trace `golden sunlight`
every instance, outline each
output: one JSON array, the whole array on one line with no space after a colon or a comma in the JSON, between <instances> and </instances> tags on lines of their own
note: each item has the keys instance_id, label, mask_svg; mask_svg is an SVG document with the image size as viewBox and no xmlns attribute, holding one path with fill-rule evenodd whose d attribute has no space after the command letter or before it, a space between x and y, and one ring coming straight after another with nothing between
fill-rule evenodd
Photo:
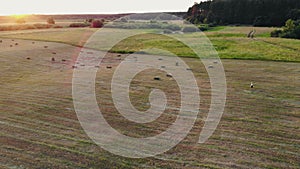
<instances>
[{"instance_id":1,"label":"golden sunlight","mask_svg":"<svg viewBox=\"0 0 300 169\"><path fill-rule=\"evenodd\" d=\"M25 14L19 14L17 15L12 15L10 16L16 19L20 19L25 18L29 15Z\"/></svg>"},{"instance_id":2,"label":"golden sunlight","mask_svg":"<svg viewBox=\"0 0 300 169\"><path fill-rule=\"evenodd\" d=\"M20 24L26 23L26 20L29 15L23 14L19 14L17 15L11 15L12 21L13 21Z\"/></svg>"}]
</instances>

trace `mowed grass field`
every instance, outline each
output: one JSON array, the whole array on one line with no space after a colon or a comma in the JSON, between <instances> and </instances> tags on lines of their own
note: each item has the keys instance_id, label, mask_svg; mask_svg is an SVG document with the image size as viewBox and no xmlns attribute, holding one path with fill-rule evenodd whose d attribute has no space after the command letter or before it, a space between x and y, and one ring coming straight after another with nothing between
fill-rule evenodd
<instances>
[{"instance_id":1,"label":"mowed grass field","mask_svg":"<svg viewBox=\"0 0 300 169\"><path fill-rule=\"evenodd\" d=\"M300 62L300 40L273 38L270 37L270 32L276 28L233 27L218 27L210 31L204 33L209 39L216 49L220 58L225 59L263 60L281 61ZM195 57L193 51L186 47L180 42L165 35L156 35L157 31L149 29L150 30L143 31L150 34L146 34L132 37L125 40L116 46L110 51L120 53L132 53L148 47L158 47L170 51L179 56L186 57ZM11 33L0 33L0 37L7 38L14 38L47 41L64 43L79 46L83 46L89 37L99 29L81 28L77 28L75 29L61 29L18 31ZM254 29L256 30L256 39L247 38L247 34ZM115 30L106 28L106 32L113 34ZM187 36L195 37L200 35L198 34L192 33ZM94 49L100 49L95 46ZM138 32L141 30L135 30Z\"/></svg>"},{"instance_id":2,"label":"mowed grass field","mask_svg":"<svg viewBox=\"0 0 300 169\"><path fill-rule=\"evenodd\" d=\"M201 100L199 116L194 127L186 138L177 146L164 154L154 157L143 159L130 159L114 155L97 146L84 132L77 118L72 101L72 83L73 67L80 52L80 47L96 29L72 29L8 32L0 32L0 69L1 77L0 84L1 88L0 105L0 168L7 168L299 168L300 134L300 62L299 41L295 40L268 38L265 34L274 28L261 28L257 31L258 37L254 40L246 38L246 34L253 28L249 27L224 27L224 28L206 33L219 53L225 70L228 90L225 111L217 129L211 138L204 144L196 144L210 105L210 83L204 66L185 47L172 52L185 57L181 57L192 69L200 88ZM110 91L111 78L117 65L130 53L155 44L169 49L167 44L181 44L169 38L158 36L151 40L151 33L139 37L139 45L132 45L126 49L122 48L128 44L133 43L134 39L128 39L117 46L112 52L122 52L121 57L116 53L108 54L104 64L99 69L96 81L97 100L108 123L122 133L131 137L152 136L165 130L175 119L176 112L168 110L156 122L145 124L135 124L124 119L114 107ZM159 88L166 92L171 104L176 106L179 98L178 88L174 80L166 77L164 72L156 70L150 70L139 73L130 85L132 103L138 110L144 110L148 108L148 95L152 88ZM153 81L154 76L162 77L161 81ZM254 89L249 88L250 82L254 82ZM113 69L107 69L105 65L110 65ZM88 56L92 53L82 53ZM56 61L51 61L52 56Z\"/></svg>"}]
</instances>

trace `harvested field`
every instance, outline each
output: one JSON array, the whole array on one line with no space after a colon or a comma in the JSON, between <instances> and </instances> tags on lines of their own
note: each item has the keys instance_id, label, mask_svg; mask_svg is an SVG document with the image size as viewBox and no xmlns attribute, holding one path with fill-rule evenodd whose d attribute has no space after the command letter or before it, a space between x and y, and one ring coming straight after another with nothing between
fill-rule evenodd
<instances>
[{"instance_id":1,"label":"harvested field","mask_svg":"<svg viewBox=\"0 0 300 169\"><path fill-rule=\"evenodd\" d=\"M196 58L181 58L189 65L197 80L200 90L201 102L200 107L201 111L194 127L186 138L178 145L164 154L154 157L143 159L130 159L114 155L97 146L86 134L81 127L74 110L72 94L72 79L73 71L72 66L89 65L76 60L81 48L65 44L49 42L26 40L17 39L13 42L7 36L0 45L0 73L1 77L0 84L1 88L0 99L0 167L7 168L299 168L300 120L300 76L300 63L285 62L238 60L222 59L225 70L228 88L227 101L224 114L218 127L213 136L204 144L197 144L197 140L207 114L210 103L210 85L205 68ZM175 120L174 115L176 111L167 110L162 117L153 123L141 124L130 123L119 114L114 107L110 93L111 78L118 64L126 58L126 54L109 53L99 67L96 80L96 95L98 103L109 124L125 135L136 137L151 136L163 131ZM157 70L148 70L137 75L132 82L130 87L132 104L139 110L147 110L149 106L148 96L151 89L158 88L166 92L172 106L178 106L178 87L175 82L167 77L165 72ZM89 52L82 54L91 59L100 52L95 50L85 50ZM155 76L161 77L161 81L152 81ZM249 88L251 81L255 84L254 89ZM53 56L52 52L56 53L54 62L50 61ZM10 44L19 44L10 48ZM111 70L105 67L111 65ZM43 46L48 46L47 50Z\"/></svg>"}]
</instances>

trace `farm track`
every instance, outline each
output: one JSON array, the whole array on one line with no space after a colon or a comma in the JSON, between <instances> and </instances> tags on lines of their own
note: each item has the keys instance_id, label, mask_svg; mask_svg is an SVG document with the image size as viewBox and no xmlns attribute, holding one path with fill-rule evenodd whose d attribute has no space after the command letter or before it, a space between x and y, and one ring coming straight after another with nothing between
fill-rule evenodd
<instances>
[{"instance_id":1,"label":"farm track","mask_svg":"<svg viewBox=\"0 0 300 169\"><path fill-rule=\"evenodd\" d=\"M282 45L277 43L264 40L260 38L261 39L255 38L254 39L254 40L263 42L269 44L282 48L286 49L300 52L300 49L294 48L288 46Z\"/></svg>"}]
</instances>

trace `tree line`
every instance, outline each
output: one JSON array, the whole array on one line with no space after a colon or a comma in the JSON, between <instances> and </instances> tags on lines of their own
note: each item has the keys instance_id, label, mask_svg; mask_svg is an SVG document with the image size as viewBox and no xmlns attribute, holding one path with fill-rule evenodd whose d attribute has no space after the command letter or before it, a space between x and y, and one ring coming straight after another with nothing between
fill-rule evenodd
<instances>
[{"instance_id":1,"label":"tree line","mask_svg":"<svg viewBox=\"0 0 300 169\"><path fill-rule=\"evenodd\" d=\"M188 10L186 17L187 20L195 24L206 23L223 25L230 24L238 24L260 26L284 26L288 19L296 20L300 19L300 0L208 0L200 3L196 3L191 7Z\"/></svg>"}]
</instances>

